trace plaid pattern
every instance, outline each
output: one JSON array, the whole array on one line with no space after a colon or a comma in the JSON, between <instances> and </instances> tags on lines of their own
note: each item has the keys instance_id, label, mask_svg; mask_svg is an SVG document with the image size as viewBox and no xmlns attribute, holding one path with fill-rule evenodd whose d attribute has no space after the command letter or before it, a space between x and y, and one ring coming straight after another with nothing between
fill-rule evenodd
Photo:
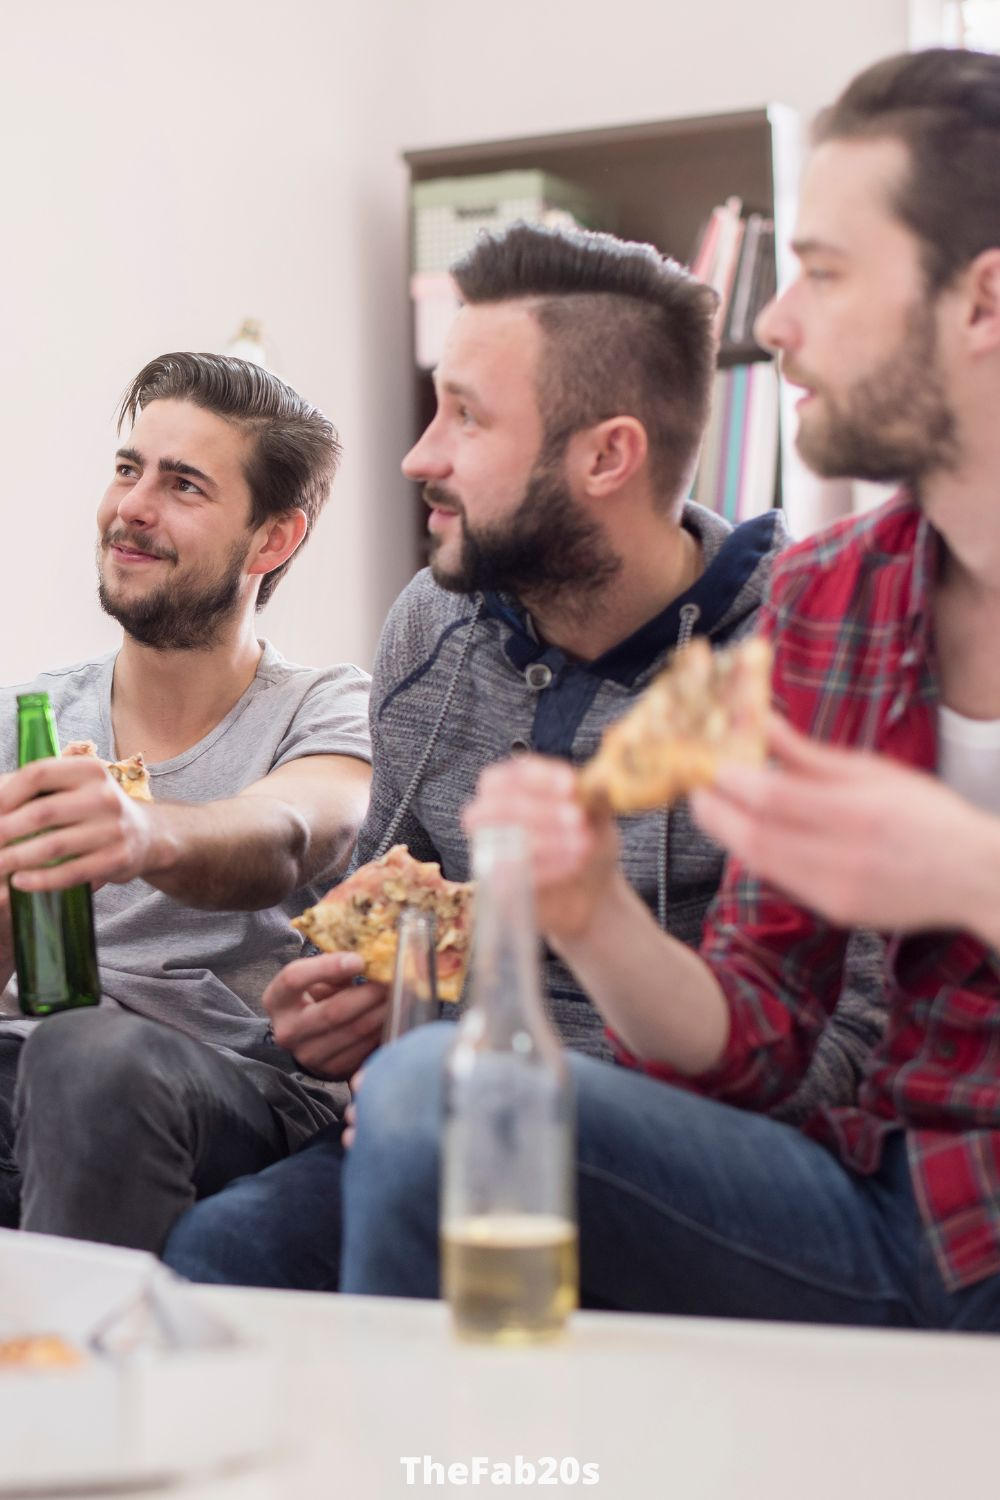
<instances>
[{"instance_id":1,"label":"plaid pattern","mask_svg":"<svg viewBox=\"0 0 1000 1500\"><path fill-rule=\"evenodd\" d=\"M946 1286L952 1292L1000 1271L1000 956L966 933L941 932L894 939L886 961L891 1007L886 1034L868 1059L855 1107L822 1108L806 1122L805 1131L836 1151L849 1169L865 1175L877 1170L888 1133L905 1128L912 1180L931 1248ZM775 642L775 703L798 729L829 743L874 749L918 769L936 770L938 693L931 638L931 584L937 564L939 538L905 494L867 517L850 519L786 552L776 563L771 596L762 613L762 628ZM805 911L730 860L720 892L708 914L701 951L727 996L732 1018L728 1048L718 1068L694 1080L621 1053L622 1060L676 1084L755 1110L768 1110L795 1087L839 994L848 934Z\"/></svg>"}]
</instances>

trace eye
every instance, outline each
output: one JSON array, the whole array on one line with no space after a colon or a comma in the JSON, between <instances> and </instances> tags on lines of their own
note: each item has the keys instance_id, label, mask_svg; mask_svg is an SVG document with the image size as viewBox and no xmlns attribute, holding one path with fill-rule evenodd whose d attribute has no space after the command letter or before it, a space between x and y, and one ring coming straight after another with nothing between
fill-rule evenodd
<instances>
[{"instance_id":1,"label":"eye","mask_svg":"<svg viewBox=\"0 0 1000 1500\"><path fill-rule=\"evenodd\" d=\"M812 282L829 282L835 280L835 274L830 269L813 267L804 271L804 275L806 279Z\"/></svg>"},{"instance_id":2,"label":"eye","mask_svg":"<svg viewBox=\"0 0 1000 1500\"><path fill-rule=\"evenodd\" d=\"M125 478L132 477L136 472L133 465L123 462L116 465L115 471L117 476Z\"/></svg>"},{"instance_id":3,"label":"eye","mask_svg":"<svg viewBox=\"0 0 1000 1500\"><path fill-rule=\"evenodd\" d=\"M200 495L204 493L199 487L190 480L182 476L178 476L177 481L178 486L183 494L196 494Z\"/></svg>"},{"instance_id":4,"label":"eye","mask_svg":"<svg viewBox=\"0 0 1000 1500\"><path fill-rule=\"evenodd\" d=\"M475 419L469 408L463 405L459 405L457 409L457 415L462 426L470 426L474 424Z\"/></svg>"}]
</instances>

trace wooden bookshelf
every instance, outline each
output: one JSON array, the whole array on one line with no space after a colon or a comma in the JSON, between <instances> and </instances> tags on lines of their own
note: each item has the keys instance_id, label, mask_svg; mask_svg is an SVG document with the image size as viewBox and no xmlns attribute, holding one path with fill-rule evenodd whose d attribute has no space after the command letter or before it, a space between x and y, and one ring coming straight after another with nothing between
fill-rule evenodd
<instances>
[{"instance_id":1,"label":"wooden bookshelf","mask_svg":"<svg viewBox=\"0 0 1000 1500\"><path fill-rule=\"evenodd\" d=\"M689 262L697 236L714 206L737 194L747 212L756 211L774 220L778 284L788 276L787 247L792 234L800 161L800 125L797 113L782 105L770 105L744 111L408 151L403 154L412 182L508 170L538 169L572 181L609 204L616 214L615 231L625 238L647 241L682 262ZM801 534L838 508L794 453L791 392L782 392L780 455L775 501L785 506L794 529ZM413 426L418 434L433 412L433 392L428 374L416 371ZM748 343L720 351L720 369L766 357L755 345Z\"/></svg>"}]
</instances>

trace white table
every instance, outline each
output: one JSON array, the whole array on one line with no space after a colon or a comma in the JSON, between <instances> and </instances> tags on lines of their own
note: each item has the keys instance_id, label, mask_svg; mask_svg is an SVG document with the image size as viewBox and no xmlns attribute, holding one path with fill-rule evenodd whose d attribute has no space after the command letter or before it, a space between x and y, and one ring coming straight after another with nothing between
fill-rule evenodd
<instances>
[{"instance_id":1,"label":"white table","mask_svg":"<svg viewBox=\"0 0 1000 1500\"><path fill-rule=\"evenodd\" d=\"M279 1365L279 1427L286 1435L285 1453L268 1465L169 1492L186 1500L378 1500L400 1497L594 1494L620 1500L912 1500L991 1495L1000 1487L1000 1443L996 1436L1000 1403L1000 1342L998 1338L832 1330L717 1321L581 1314L558 1346L512 1351L461 1345L451 1337L446 1311L438 1304L200 1288L196 1296L238 1328L272 1347ZM424 1484L420 1465L409 1485L400 1458L425 1456L445 1466L482 1457L493 1463L571 1459L600 1466L598 1485Z\"/></svg>"}]
</instances>

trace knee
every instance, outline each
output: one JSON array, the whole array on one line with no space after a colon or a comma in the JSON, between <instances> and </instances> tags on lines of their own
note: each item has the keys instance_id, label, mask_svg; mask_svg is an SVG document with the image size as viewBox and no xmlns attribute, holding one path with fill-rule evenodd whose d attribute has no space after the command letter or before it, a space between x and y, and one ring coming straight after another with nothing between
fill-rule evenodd
<instances>
[{"instance_id":1,"label":"knee","mask_svg":"<svg viewBox=\"0 0 1000 1500\"><path fill-rule=\"evenodd\" d=\"M56 1099L67 1117L78 1109L85 1110L91 1101L106 1109L112 1100L117 1108L141 1098L149 1101L151 1079L162 1078L169 1094L171 1033L166 1029L132 1015L111 1009L63 1013L46 1019L33 1031L24 1046L18 1076L18 1115L32 1108L49 1108Z\"/></svg>"},{"instance_id":2,"label":"knee","mask_svg":"<svg viewBox=\"0 0 1000 1500\"><path fill-rule=\"evenodd\" d=\"M441 1131L444 1061L456 1031L452 1023L424 1027L379 1052L365 1068L363 1084L357 1098L357 1137L348 1155L347 1178L363 1176L369 1181L417 1180L430 1167L435 1171Z\"/></svg>"}]
</instances>

